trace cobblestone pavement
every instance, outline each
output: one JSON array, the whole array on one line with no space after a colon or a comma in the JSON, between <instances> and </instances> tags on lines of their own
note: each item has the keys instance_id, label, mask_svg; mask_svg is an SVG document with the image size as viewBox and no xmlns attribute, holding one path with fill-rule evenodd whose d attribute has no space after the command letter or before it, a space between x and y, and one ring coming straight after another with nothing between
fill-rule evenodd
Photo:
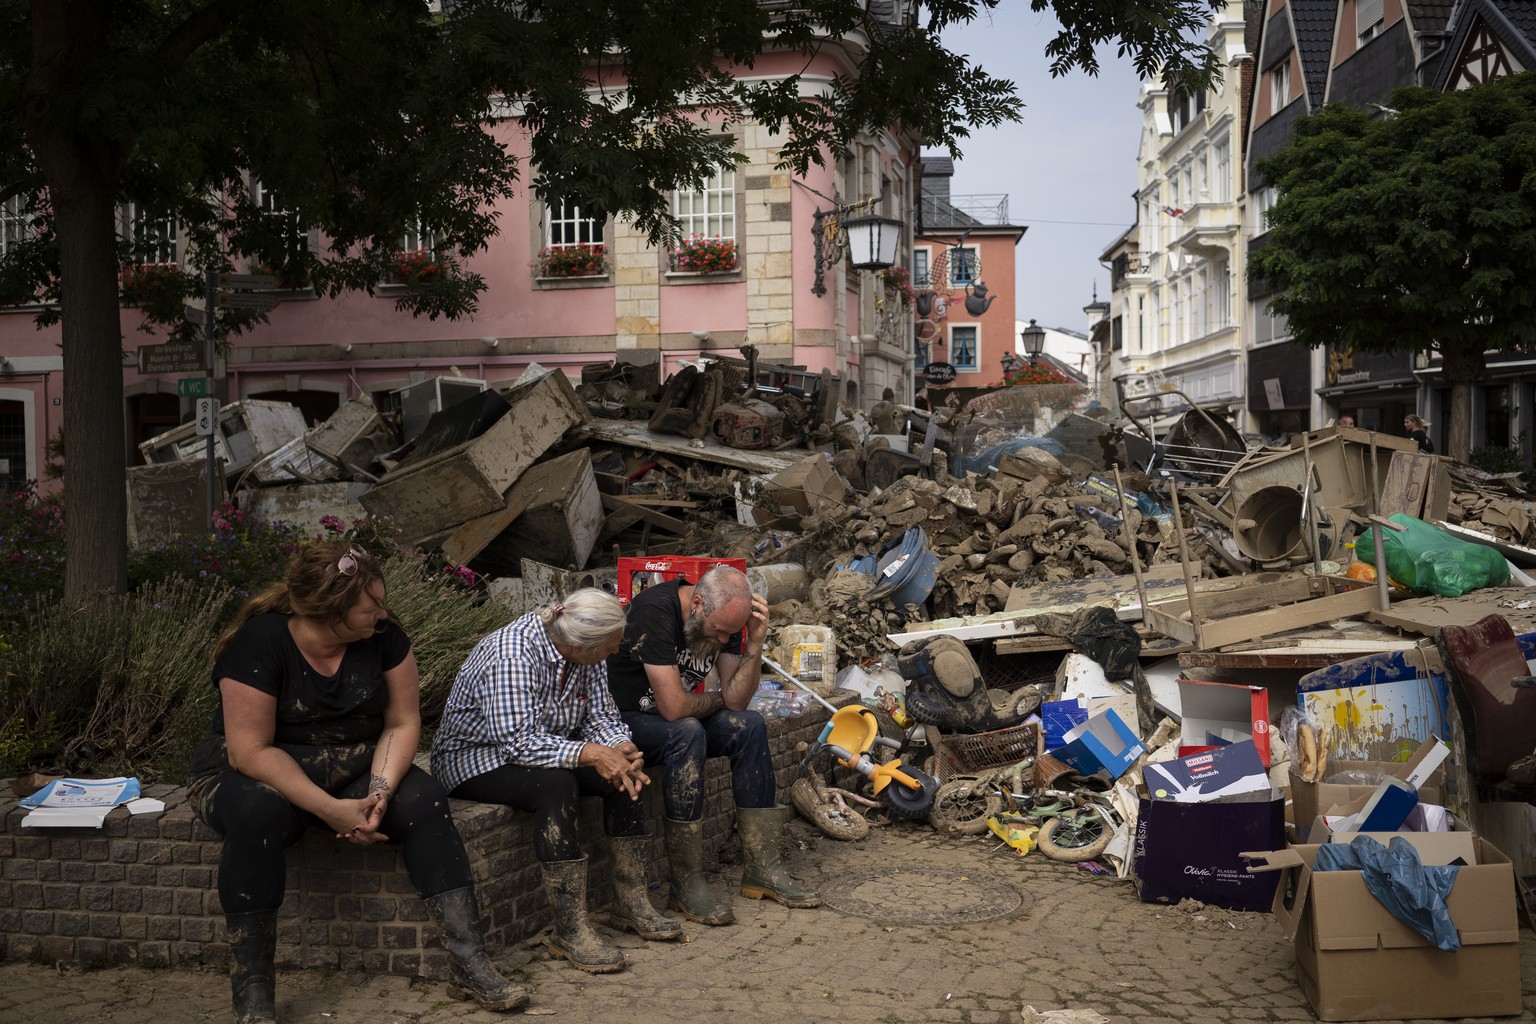
<instances>
[{"instance_id":1,"label":"cobblestone pavement","mask_svg":"<svg viewBox=\"0 0 1536 1024\"><path fill-rule=\"evenodd\" d=\"M588 976L527 946L500 952L502 968L520 972L534 993L528 1015L645 1024L730 1017L740 1022L870 1024L987 1023L1024 1020L1022 1008L1094 1010L1115 1024L1315 1020L1297 985L1292 950L1269 915L1232 912L1188 903L1173 907L1138 902L1131 885L1032 855L1021 859L989 838L943 839L925 829L878 830L859 844L838 844L796 827L791 873L820 885L840 908L792 912L772 903L735 899L737 923L730 927L690 926L687 943L646 943L631 935L613 938L629 950L632 966L618 975ZM219 970L113 968L100 970L13 963L0 965L0 1023L9 1024L164 1024L230 1020L227 977ZM326 1024L410 1022L477 1024L512 1019L452 1001L438 982L294 969L279 977L278 1004L284 1024ZM1536 1019L1536 935L1521 929L1524 1020ZM713 881L724 893L740 869L729 865Z\"/></svg>"}]
</instances>

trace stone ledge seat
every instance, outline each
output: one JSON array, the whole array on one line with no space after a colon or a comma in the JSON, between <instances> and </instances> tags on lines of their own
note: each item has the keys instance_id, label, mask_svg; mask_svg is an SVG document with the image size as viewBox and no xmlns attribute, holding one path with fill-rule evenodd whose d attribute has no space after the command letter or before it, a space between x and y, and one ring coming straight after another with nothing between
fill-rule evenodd
<instances>
[{"instance_id":1,"label":"stone ledge seat","mask_svg":"<svg viewBox=\"0 0 1536 1024\"><path fill-rule=\"evenodd\" d=\"M8 798L0 807L0 957L95 964L194 965L228 962L216 882L221 843L218 835L194 817L182 786L154 785L143 794L166 802L165 812L134 816L115 808L102 828L21 828L24 811ZM424 907L411 885L398 846L356 847L313 828L288 851L288 872L279 916L278 963L284 967L344 969L446 980L448 961ZM453 818L468 850L488 944L494 951L537 933L552 921L533 848L533 816L498 805L452 800ZM590 900L595 909L606 908L612 896L607 847L602 835L600 798L582 799L578 839L591 860ZM799 719L768 719L770 744L782 793L802 755L796 745L815 740L827 716L815 711ZM727 763L712 758L706 767L706 834L718 845L731 833L733 807ZM652 841L650 878L659 883L665 876L660 792L654 781L643 796Z\"/></svg>"}]
</instances>

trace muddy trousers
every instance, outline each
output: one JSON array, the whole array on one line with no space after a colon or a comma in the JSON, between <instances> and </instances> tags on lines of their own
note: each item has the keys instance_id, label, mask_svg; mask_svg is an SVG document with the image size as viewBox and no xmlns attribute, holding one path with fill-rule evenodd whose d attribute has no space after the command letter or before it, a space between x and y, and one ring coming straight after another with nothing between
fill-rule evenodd
<instances>
[{"instance_id":1,"label":"muddy trousers","mask_svg":"<svg viewBox=\"0 0 1536 1024\"><path fill-rule=\"evenodd\" d=\"M644 805L602 778L594 768L536 768L506 764L460 783L452 792L453 798L500 804L532 813L535 817L534 848L537 859L543 863L574 861L583 856L577 838L577 809L580 796L602 797L605 834L614 837L636 837L645 836Z\"/></svg>"},{"instance_id":2,"label":"muddy trousers","mask_svg":"<svg viewBox=\"0 0 1536 1024\"><path fill-rule=\"evenodd\" d=\"M669 722L659 715L640 712L621 712L621 716L645 758L646 766L663 766L666 770L663 788L665 817L675 821L698 821L704 810L704 762L708 757L724 756L730 760L734 801L737 807L758 808L775 806L776 783L765 722L757 711L721 711L702 719L685 718Z\"/></svg>"},{"instance_id":3,"label":"muddy trousers","mask_svg":"<svg viewBox=\"0 0 1536 1024\"><path fill-rule=\"evenodd\" d=\"M284 848L298 840L309 826L326 827L318 818L291 805L278 791L231 769L194 788L194 811L223 838L219 876L219 897L226 915L276 910L282 901L286 864ZM393 845L401 845L409 877L423 899L472 885L469 862L460 837L451 820L446 793L433 777L414 767L408 771L386 809L380 829ZM366 794L368 779L364 776L336 795L359 798Z\"/></svg>"}]
</instances>

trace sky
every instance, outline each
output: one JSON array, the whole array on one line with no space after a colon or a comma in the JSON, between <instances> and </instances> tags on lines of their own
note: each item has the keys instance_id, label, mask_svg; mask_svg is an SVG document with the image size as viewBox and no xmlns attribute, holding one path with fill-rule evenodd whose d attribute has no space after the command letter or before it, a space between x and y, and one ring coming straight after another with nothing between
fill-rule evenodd
<instances>
[{"instance_id":1,"label":"sky","mask_svg":"<svg viewBox=\"0 0 1536 1024\"><path fill-rule=\"evenodd\" d=\"M1137 186L1137 148L1142 119L1137 103L1140 81L1128 58L1118 58L1111 47L1100 50L1097 78L1078 70L1053 80L1043 48L1058 28L1051 12L1036 14L1021 3L1004 3L991 16L945 34L946 45L995 76L1013 80L1024 103L1022 121L993 129L974 129L962 147L951 184L952 195L1007 193L1010 223L1029 228L1016 249L1016 311L1023 320L1083 332L1088 328L1083 308L1092 301L1095 283L1101 300L1109 297L1109 273L1097 257L1134 222L1135 208L1131 195Z\"/></svg>"}]
</instances>

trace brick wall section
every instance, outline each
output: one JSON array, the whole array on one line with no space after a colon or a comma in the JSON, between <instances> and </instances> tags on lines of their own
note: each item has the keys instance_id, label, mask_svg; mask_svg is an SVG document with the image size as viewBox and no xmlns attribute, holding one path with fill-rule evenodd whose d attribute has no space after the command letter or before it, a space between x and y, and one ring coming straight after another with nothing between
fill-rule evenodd
<instances>
[{"instance_id":1,"label":"brick wall section","mask_svg":"<svg viewBox=\"0 0 1536 1024\"><path fill-rule=\"evenodd\" d=\"M24 812L8 799L0 823L0 958L92 963L224 964L228 955L216 886L220 838L191 815L182 787L153 786L144 794L166 801L165 813L133 816L115 809L102 829L21 828ZM278 961L284 967L337 968L446 980L448 962L424 907L413 890L396 846L355 847L312 829L288 851L287 893L279 912ZM488 941L492 948L513 944L551 924L532 845L532 816L495 805L453 800L454 819L468 850ZM769 719L769 735L782 796L802 755L796 746L814 741L828 716L820 710L799 719ZM600 800L587 797L581 806L580 842L590 858L591 905L604 909L612 897L608 852L602 838ZM707 767L707 857L713 860L732 829L734 804L726 761L713 758ZM665 879L661 793L653 784L644 794L652 841L650 878Z\"/></svg>"}]
</instances>

